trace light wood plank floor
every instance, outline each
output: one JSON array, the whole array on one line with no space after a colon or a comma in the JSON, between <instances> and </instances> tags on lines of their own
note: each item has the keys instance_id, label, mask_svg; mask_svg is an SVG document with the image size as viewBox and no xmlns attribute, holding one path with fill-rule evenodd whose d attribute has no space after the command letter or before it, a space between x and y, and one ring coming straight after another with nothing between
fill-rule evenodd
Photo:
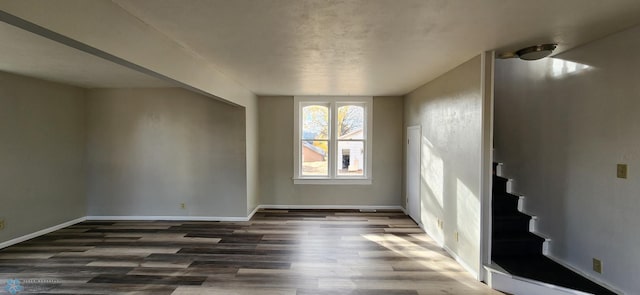
<instances>
[{"instance_id":1,"label":"light wood plank floor","mask_svg":"<svg viewBox=\"0 0 640 295\"><path fill-rule=\"evenodd\" d=\"M439 294L500 294L474 279L401 212L363 213L351 210L261 210L249 222L214 222L134 221L84 222L8 248L0 250L0 288L4 288L7 279L19 279L23 289L19 294L208 294L238 295L242 294L285 295L337 294L378 295Z\"/></svg>"}]
</instances>

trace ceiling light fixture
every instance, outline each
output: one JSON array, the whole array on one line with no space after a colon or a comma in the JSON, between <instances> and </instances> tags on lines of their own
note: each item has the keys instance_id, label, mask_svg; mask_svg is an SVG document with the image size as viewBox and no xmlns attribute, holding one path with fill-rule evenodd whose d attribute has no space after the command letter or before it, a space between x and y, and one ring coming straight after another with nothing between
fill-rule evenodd
<instances>
[{"instance_id":1,"label":"ceiling light fixture","mask_svg":"<svg viewBox=\"0 0 640 295\"><path fill-rule=\"evenodd\" d=\"M515 52L506 52L499 55L499 58L505 59L510 58L518 58L529 61L542 59L550 55L557 46L557 44L548 43L550 44L542 44L528 47L518 50Z\"/></svg>"}]
</instances>

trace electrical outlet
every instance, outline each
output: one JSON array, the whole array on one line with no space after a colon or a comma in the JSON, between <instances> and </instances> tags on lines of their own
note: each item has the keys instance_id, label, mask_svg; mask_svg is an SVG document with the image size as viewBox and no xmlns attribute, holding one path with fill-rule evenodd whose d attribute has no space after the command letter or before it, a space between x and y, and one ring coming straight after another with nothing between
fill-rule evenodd
<instances>
[{"instance_id":1,"label":"electrical outlet","mask_svg":"<svg viewBox=\"0 0 640 295\"><path fill-rule=\"evenodd\" d=\"M627 177L627 164L617 164L617 177L619 178L626 179Z\"/></svg>"},{"instance_id":2,"label":"electrical outlet","mask_svg":"<svg viewBox=\"0 0 640 295\"><path fill-rule=\"evenodd\" d=\"M181 209L186 209L186 204L185 203L181 203L180 207L181 205Z\"/></svg>"},{"instance_id":3,"label":"electrical outlet","mask_svg":"<svg viewBox=\"0 0 640 295\"><path fill-rule=\"evenodd\" d=\"M5 223L4 219L0 219L0 230L4 230L5 224Z\"/></svg>"},{"instance_id":4,"label":"electrical outlet","mask_svg":"<svg viewBox=\"0 0 640 295\"><path fill-rule=\"evenodd\" d=\"M455 234L455 238L456 242L459 242L459 232L456 231Z\"/></svg>"},{"instance_id":5,"label":"electrical outlet","mask_svg":"<svg viewBox=\"0 0 640 295\"><path fill-rule=\"evenodd\" d=\"M602 273L602 264L601 260L597 259L598 258L593 258L593 271L594 271L598 273Z\"/></svg>"}]
</instances>

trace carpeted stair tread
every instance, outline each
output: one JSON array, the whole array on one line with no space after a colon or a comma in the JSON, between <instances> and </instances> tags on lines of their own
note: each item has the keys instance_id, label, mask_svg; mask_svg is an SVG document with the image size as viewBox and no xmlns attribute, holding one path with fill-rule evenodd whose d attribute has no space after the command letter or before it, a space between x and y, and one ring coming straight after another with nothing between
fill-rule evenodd
<instances>
[{"instance_id":1,"label":"carpeted stair tread","mask_svg":"<svg viewBox=\"0 0 640 295\"><path fill-rule=\"evenodd\" d=\"M511 199L517 200L521 197L510 193L503 192L505 193L500 193L496 192L496 197L499 199L504 199L513 200Z\"/></svg>"},{"instance_id":2,"label":"carpeted stair tread","mask_svg":"<svg viewBox=\"0 0 640 295\"><path fill-rule=\"evenodd\" d=\"M495 176L494 174L493 179L493 189L492 187L493 192L506 192L506 187L508 179L499 176Z\"/></svg>"},{"instance_id":3,"label":"carpeted stair tread","mask_svg":"<svg viewBox=\"0 0 640 295\"><path fill-rule=\"evenodd\" d=\"M506 208L500 208L500 205L494 205L493 208L495 212L495 216L496 215L499 217L517 217L523 215L527 215L517 210L511 209L513 210L509 210ZM531 216L528 217L531 218Z\"/></svg>"},{"instance_id":4,"label":"carpeted stair tread","mask_svg":"<svg viewBox=\"0 0 640 295\"><path fill-rule=\"evenodd\" d=\"M534 234L530 232L514 232L515 233L511 233L509 236L501 237L497 237L496 236L495 241L499 242L506 241L516 241L525 240L538 242L544 242L545 240L544 238Z\"/></svg>"},{"instance_id":5,"label":"carpeted stair tread","mask_svg":"<svg viewBox=\"0 0 640 295\"><path fill-rule=\"evenodd\" d=\"M517 220L529 220L532 218L531 216L518 211L511 211L513 212L508 212L508 214L500 215L494 215L492 220L500 222L503 221L505 222Z\"/></svg>"},{"instance_id":6,"label":"carpeted stair tread","mask_svg":"<svg viewBox=\"0 0 640 295\"><path fill-rule=\"evenodd\" d=\"M515 214L511 216L493 216L492 222L493 224L493 235L496 240L506 235L518 234L519 233L528 232L529 225L531 217L527 215L523 214Z\"/></svg>"}]
</instances>

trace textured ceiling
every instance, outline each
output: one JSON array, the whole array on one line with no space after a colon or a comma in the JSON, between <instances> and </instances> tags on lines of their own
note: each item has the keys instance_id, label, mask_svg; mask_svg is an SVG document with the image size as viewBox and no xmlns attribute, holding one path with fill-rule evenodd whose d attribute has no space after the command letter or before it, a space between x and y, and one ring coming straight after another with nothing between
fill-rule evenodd
<instances>
[{"instance_id":1,"label":"textured ceiling","mask_svg":"<svg viewBox=\"0 0 640 295\"><path fill-rule=\"evenodd\" d=\"M133 15L214 65L219 71L236 80L254 93L262 95L393 95L404 94L484 51L494 49L509 50L544 42L558 42L559 52L629 27L640 21L640 0L542 0L528 1L506 0L314 0L113 0L119 5Z\"/></svg>"},{"instance_id":2,"label":"textured ceiling","mask_svg":"<svg viewBox=\"0 0 640 295\"><path fill-rule=\"evenodd\" d=\"M42 37L0 21L0 71L29 76L51 81L63 83L86 88L118 88L141 87L169 87L173 85L163 81L124 67L103 59Z\"/></svg>"}]
</instances>

